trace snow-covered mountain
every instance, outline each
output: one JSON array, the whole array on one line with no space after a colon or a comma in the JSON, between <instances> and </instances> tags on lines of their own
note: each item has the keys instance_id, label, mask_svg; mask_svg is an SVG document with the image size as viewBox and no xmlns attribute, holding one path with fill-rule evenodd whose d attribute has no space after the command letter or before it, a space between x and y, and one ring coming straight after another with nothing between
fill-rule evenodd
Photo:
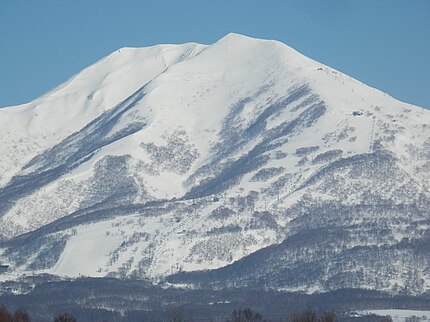
<instances>
[{"instance_id":1,"label":"snow-covered mountain","mask_svg":"<svg viewBox=\"0 0 430 322\"><path fill-rule=\"evenodd\" d=\"M401 102L342 73L312 60L281 43L230 34L210 46L196 44L164 45L138 49L122 48L76 75L64 84L28 104L0 109L0 262L10 263L9 272L0 275L1 280L25 274L47 273L72 277L83 275L100 277L141 278L181 285L224 287L247 285L287 290L321 291L342 288L367 288L399 293L423 294L430 286L430 111Z\"/></svg>"}]
</instances>

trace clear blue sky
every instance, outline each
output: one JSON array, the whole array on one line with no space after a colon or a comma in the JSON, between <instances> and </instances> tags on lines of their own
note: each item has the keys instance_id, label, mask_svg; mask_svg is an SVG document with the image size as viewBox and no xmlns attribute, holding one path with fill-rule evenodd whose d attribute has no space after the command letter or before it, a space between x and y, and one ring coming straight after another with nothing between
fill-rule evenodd
<instances>
[{"instance_id":1,"label":"clear blue sky","mask_svg":"<svg viewBox=\"0 0 430 322\"><path fill-rule=\"evenodd\" d=\"M191 41L208 44L214 42L231 31L255 37L280 40L304 54L382 90L401 100L430 108L430 0L267 0L94 0L0 0L0 107L27 102L37 97L66 80L74 74L120 47L128 46L140 47L161 43L181 43Z\"/></svg>"}]
</instances>

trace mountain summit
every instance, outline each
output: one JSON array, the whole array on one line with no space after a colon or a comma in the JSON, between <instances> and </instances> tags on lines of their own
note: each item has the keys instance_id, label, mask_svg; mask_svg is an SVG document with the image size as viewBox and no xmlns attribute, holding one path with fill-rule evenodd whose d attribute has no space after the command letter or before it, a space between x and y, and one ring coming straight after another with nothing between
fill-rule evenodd
<instances>
[{"instance_id":1,"label":"mountain summit","mask_svg":"<svg viewBox=\"0 0 430 322\"><path fill-rule=\"evenodd\" d=\"M10 263L9 273L0 274L0 279L11 279L18 275L47 273L67 277L88 276L145 279L155 282L211 288L249 286L310 292L349 288L384 290L392 293L423 294L430 286L430 111L401 102L342 73L306 57L282 43L230 34L212 45L186 44L120 49L79 73L52 91L27 104L0 109L0 262Z\"/></svg>"}]
</instances>

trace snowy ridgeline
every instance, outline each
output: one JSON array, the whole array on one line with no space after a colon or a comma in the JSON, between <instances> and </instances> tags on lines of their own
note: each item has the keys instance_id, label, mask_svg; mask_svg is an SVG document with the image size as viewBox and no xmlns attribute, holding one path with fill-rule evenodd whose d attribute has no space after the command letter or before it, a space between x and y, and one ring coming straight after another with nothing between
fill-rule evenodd
<instances>
[{"instance_id":1,"label":"snowy ridgeline","mask_svg":"<svg viewBox=\"0 0 430 322\"><path fill-rule=\"evenodd\" d=\"M212 45L165 45L139 49L122 49L89 67L58 88L28 104L0 109L0 204L0 262L11 264L0 276L0 280L10 280L25 274L51 274L71 277L84 276L146 279L171 285L215 288L249 286L309 292L351 288L382 290L395 294L425 294L430 286L430 152L430 112L398 101L341 73L301 55L283 44L231 34Z\"/></svg>"}]
</instances>

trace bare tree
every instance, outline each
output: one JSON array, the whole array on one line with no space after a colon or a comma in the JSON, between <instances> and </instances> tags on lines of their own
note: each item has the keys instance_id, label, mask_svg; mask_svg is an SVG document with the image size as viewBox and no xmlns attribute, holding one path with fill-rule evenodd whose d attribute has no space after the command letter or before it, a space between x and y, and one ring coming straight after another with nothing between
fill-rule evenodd
<instances>
[{"instance_id":1,"label":"bare tree","mask_svg":"<svg viewBox=\"0 0 430 322\"><path fill-rule=\"evenodd\" d=\"M184 322L182 311L180 309L176 309L171 312L171 316L169 320L169 322Z\"/></svg>"},{"instance_id":2,"label":"bare tree","mask_svg":"<svg viewBox=\"0 0 430 322\"><path fill-rule=\"evenodd\" d=\"M24 310L20 309L15 312L13 318L13 322L30 322L31 320L29 314Z\"/></svg>"},{"instance_id":3,"label":"bare tree","mask_svg":"<svg viewBox=\"0 0 430 322\"><path fill-rule=\"evenodd\" d=\"M3 322L13 322L13 317L9 311L2 305L0 305L0 321Z\"/></svg>"},{"instance_id":4,"label":"bare tree","mask_svg":"<svg viewBox=\"0 0 430 322\"><path fill-rule=\"evenodd\" d=\"M225 321L227 322L265 322L265 321L260 313L251 310L251 309L247 308L246 309L242 309L236 310L233 311L230 318Z\"/></svg>"},{"instance_id":5,"label":"bare tree","mask_svg":"<svg viewBox=\"0 0 430 322\"><path fill-rule=\"evenodd\" d=\"M323 314L319 319L320 322L336 322L336 315L332 312L327 312Z\"/></svg>"},{"instance_id":6,"label":"bare tree","mask_svg":"<svg viewBox=\"0 0 430 322\"><path fill-rule=\"evenodd\" d=\"M393 321L391 317L390 316L386 316L382 318L381 321L382 322L392 322Z\"/></svg>"},{"instance_id":7,"label":"bare tree","mask_svg":"<svg viewBox=\"0 0 430 322\"><path fill-rule=\"evenodd\" d=\"M77 322L76 318L70 314L68 313L64 313L59 315L54 318L54 322Z\"/></svg>"},{"instance_id":8,"label":"bare tree","mask_svg":"<svg viewBox=\"0 0 430 322\"><path fill-rule=\"evenodd\" d=\"M306 311L299 313L295 313L292 315L291 322L318 322L317 314L314 311L310 310L306 310Z\"/></svg>"}]
</instances>

